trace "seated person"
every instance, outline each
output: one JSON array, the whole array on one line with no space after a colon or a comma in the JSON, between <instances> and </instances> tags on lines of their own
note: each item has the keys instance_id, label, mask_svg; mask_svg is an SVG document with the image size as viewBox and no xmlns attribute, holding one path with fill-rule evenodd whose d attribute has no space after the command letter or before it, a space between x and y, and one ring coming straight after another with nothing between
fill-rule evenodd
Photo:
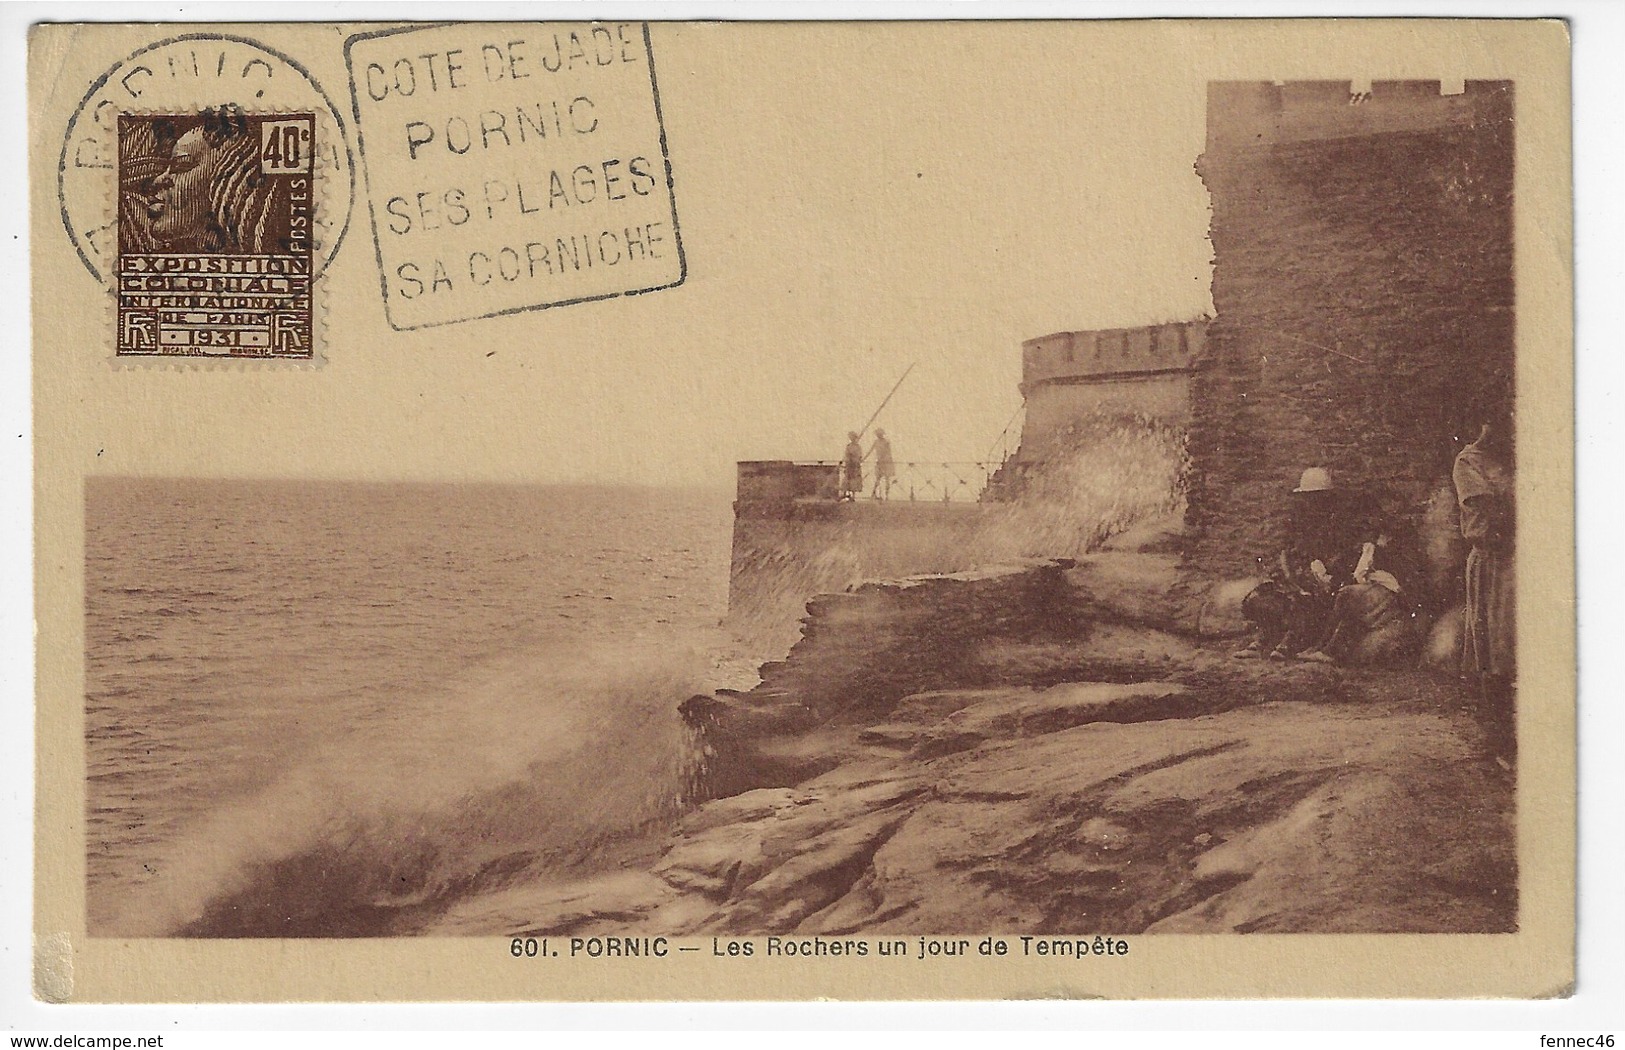
<instances>
[{"instance_id":1,"label":"seated person","mask_svg":"<svg viewBox=\"0 0 1625 1050\"><path fill-rule=\"evenodd\" d=\"M1302 655L1302 659L1350 665L1397 666L1405 663L1413 656L1420 633L1419 577L1386 530L1364 545L1350 582L1338 589L1333 599L1327 633L1320 645Z\"/></svg>"},{"instance_id":2,"label":"seated person","mask_svg":"<svg viewBox=\"0 0 1625 1050\"><path fill-rule=\"evenodd\" d=\"M1242 602L1241 611L1256 631L1253 642L1233 655L1238 658L1255 658L1266 655L1274 659L1289 659L1324 642L1333 623L1334 594L1352 579L1366 533L1365 517L1350 498L1334 486L1331 476L1324 468L1310 467L1304 471L1293 494L1287 534L1269 579L1252 591Z\"/></svg>"}]
</instances>

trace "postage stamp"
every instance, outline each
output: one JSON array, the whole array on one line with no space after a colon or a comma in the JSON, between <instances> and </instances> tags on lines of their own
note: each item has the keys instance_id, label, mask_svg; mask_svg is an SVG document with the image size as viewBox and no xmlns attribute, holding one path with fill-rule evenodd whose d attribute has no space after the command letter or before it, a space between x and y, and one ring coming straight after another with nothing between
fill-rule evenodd
<instances>
[{"instance_id":1,"label":"postage stamp","mask_svg":"<svg viewBox=\"0 0 1625 1050\"><path fill-rule=\"evenodd\" d=\"M55 210L77 261L107 292L104 320L108 359L127 364L158 361L320 363L323 358L323 276L343 242L349 221L355 176L347 123L307 65L277 48L238 34L201 30L154 39L99 68L67 117L55 163ZM302 268L306 302L303 324L273 320L265 311L273 280L286 281ZM275 133L277 149L303 149L303 173L263 159ZM253 219L268 223L260 232L232 228L248 221L244 207L267 209ZM305 262L250 262L248 255L295 254ZM252 154L256 167L238 169L235 183L221 165L246 164ZM217 299L224 294L258 296L254 302ZM161 255L194 256L190 261L154 259ZM264 242L287 240L287 246L267 249ZM244 248L243 236L263 243Z\"/></svg>"},{"instance_id":2,"label":"postage stamp","mask_svg":"<svg viewBox=\"0 0 1625 1050\"><path fill-rule=\"evenodd\" d=\"M315 116L311 113L260 116L222 109L190 115L120 115L118 126L118 187L117 356L154 355L309 358L313 352L311 283L313 247Z\"/></svg>"},{"instance_id":3,"label":"postage stamp","mask_svg":"<svg viewBox=\"0 0 1625 1050\"><path fill-rule=\"evenodd\" d=\"M686 274L647 25L623 22L606 24L528 24L413 27L351 36L345 49L386 316L397 331L659 290L681 284Z\"/></svg>"}]
</instances>

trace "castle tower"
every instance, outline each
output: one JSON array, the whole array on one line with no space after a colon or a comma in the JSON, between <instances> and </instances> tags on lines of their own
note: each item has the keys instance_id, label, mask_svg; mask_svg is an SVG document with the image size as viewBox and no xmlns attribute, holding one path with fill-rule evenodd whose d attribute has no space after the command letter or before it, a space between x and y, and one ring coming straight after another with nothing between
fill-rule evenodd
<instances>
[{"instance_id":1,"label":"castle tower","mask_svg":"<svg viewBox=\"0 0 1625 1050\"><path fill-rule=\"evenodd\" d=\"M1210 83L1207 145L1197 167L1211 194L1215 317L1208 327L1207 349L1193 374L1188 525L1194 531L1193 567L1212 577L1237 576L1256 554L1269 554L1284 522L1286 494L1306 465L1326 466L1342 486L1361 489L1391 515L1415 523L1432 495L1448 488L1451 461L1465 439L1472 406L1511 395L1513 352L1512 194L1513 184L1512 84L1505 82L1259 82Z\"/></svg>"},{"instance_id":2,"label":"castle tower","mask_svg":"<svg viewBox=\"0 0 1625 1050\"><path fill-rule=\"evenodd\" d=\"M1195 320L1140 327L1055 333L1023 342L1021 393L1024 399L1025 416L1020 445L1011 465L1017 476L1043 463L1076 425L1089 420L1134 414L1182 428L1190 420L1190 377L1206 346L1206 320Z\"/></svg>"}]
</instances>

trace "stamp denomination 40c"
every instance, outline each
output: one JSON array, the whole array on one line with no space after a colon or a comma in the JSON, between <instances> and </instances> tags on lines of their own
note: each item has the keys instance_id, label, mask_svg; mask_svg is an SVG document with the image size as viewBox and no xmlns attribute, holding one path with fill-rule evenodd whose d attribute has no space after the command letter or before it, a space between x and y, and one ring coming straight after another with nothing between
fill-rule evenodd
<instances>
[{"instance_id":1,"label":"stamp denomination 40c","mask_svg":"<svg viewBox=\"0 0 1625 1050\"><path fill-rule=\"evenodd\" d=\"M313 353L312 281L316 123L314 113L250 115L228 108L199 113L168 115L120 115L118 123L117 288L117 355L310 359Z\"/></svg>"}]
</instances>

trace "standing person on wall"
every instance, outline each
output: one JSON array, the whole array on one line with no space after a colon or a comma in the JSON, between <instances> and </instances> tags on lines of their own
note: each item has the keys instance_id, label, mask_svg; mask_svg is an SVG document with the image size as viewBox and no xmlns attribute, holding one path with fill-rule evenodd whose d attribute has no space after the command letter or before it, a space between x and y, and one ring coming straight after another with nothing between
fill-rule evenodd
<instances>
[{"instance_id":1,"label":"standing person on wall","mask_svg":"<svg viewBox=\"0 0 1625 1050\"><path fill-rule=\"evenodd\" d=\"M895 475L895 465L891 445L883 428L877 428L875 440L871 451L875 458L875 478L872 498L884 501L889 499L889 494Z\"/></svg>"},{"instance_id":2,"label":"standing person on wall","mask_svg":"<svg viewBox=\"0 0 1625 1050\"><path fill-rule=\"evenodd\" d=\"M862 489L862 466L864 455L857 432L849 432L849 440L844 452L840 500L852 501Z\"/></svg>"}]
</instances>

